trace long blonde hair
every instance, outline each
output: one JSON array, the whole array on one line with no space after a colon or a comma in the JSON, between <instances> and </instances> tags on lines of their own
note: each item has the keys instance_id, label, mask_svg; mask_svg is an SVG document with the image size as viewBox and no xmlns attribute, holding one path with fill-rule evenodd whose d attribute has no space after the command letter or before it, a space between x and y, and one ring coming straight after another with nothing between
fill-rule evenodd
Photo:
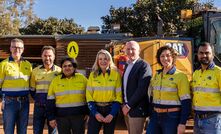
<instances>
[{"instance_id":1,"label":"long blonde hair","mask_svg":"<svg viewBox=\"0 0 221 134\"><path fill-rule=\"evenodd\" d=\"M110 62L109 68L112 69L117 70L117 68L114 63L112 59L112 58L111 54L106 50L102 49L97 53L96 58L94 64L92 68L92 70L94 73L94 77L98 77L97 76L99 72L100 68L98 64L99 56L100 54L104 54L105 56Z\"/></svg>"}]
</instances>

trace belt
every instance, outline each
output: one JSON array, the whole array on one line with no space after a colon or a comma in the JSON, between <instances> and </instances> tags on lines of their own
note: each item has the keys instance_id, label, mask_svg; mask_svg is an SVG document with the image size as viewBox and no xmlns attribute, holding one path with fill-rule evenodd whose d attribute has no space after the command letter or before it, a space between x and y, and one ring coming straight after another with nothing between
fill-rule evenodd
<instances>
[{"instance_id":1,"label":"belt","mask_svg":"<svg viewBox=\"0 0 221 134\"><path fill-rule=\"evenodd\" d=\"M209 113L201 114L196 114L196 117L200 119L203 119L208 118L214 115L219 114L218 112L207 112Z\"/></svg>"},{"instance_id":2,"label":"belt","mask_svg":"<svg viewBox=\"0 0 221 134\"><path fill-rule=\"evenodd\" d=\"M180 111L180 108L155 108L154 106L154 111L156 111L158 113L162 113L171 112L175 112Z\"/></svg>"},{"instance_id":3,"label":"belt","mask_svg":"<svg viewBox=\"0 0 221 134\"><path fill-rule=\"evenodd\" d=\"M29 99L28 98L28 96L6 96L3 98L10 100L14 100L21 101Z\"/></svg>"},{"instance_id":4,"label":"belt","mask_svg":"<svg viewBox=\"0 0 221 134\"><path fill-rule=\"evenodd\" d=\"M98 106L108 106L112 104L112 102L96 102L95 104Z\"/></svg>"}]
</instances>

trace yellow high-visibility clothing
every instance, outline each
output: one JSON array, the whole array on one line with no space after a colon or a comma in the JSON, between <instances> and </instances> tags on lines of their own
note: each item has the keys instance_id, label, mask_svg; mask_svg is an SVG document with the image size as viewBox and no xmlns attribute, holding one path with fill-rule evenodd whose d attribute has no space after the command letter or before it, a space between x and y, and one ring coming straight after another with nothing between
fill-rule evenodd
<instances>
[{"instance_id":1,"label":"yellow high-visibility clothing","mask_svg":"<svg viewBox=\"0 0 221 134\"><path fill-rule=\"evenodd\" d=\"M55 65L54 64L50 70L46 70L43 65L41 65L33 69L31 77L31 85L30 83L32 90L32 91L36 91L36 93L48 93L48 89L51 82L53 78L57 76L61 71L61 68Z\"/></svg>"},{"instance_id":2,"label":"yellow high-visibility clothing","mask_svg":"<svg viewBox=\"0 0 221 134\"><path fill-rule=\"evenodd\" d=\"M96 77L94 77L94 72L90 72L92 73L90 74L87 86L86 94L87 102L117 102L122 103L122 99L121 82L121 77L119 73L115 70L111 69L109 73L107 71L104 76L102 73L100 74Z\"/></svg>"},{"instance_id":3,"label":"yellow high-visibility clothing","mask_svg":"<svg viewBox=\"0 0 221 134\"><path fill-rule=\"evenodd\" d=\"M86 97L85 93L87 82L87 80L85 76L79 73L76 73L75 76L74 76L70 78L62 78L65 76L61 75L60 75L54 78L51 83L49 87L48 95L47 99L50 100L55 100L56 107L59 108L75 107L82 106L86 105Z\"/></svg>"},{"instance_id":4,"label":"yellow high-visibility clothing","mask_svg":"<svg viewBox=\"0 0 221 134\"><path fill-rule=\"evenodd\" d=\"M6 95L7 96L25 96L29 94L29 81L32 69L32 67L30 63L26 60L21 59L20 64L16 63L12 57L9 57L1 62L0 65L0 87L2 90L2 94Z\"/></svg>"},{"instance_id":5,"label":"yellow high-visibility clothing","mask_svg":"<svg viewBox=\"0 0 221 134\"><path fill-rule=\"evenodd\" d=\"M190 87L189 82L186 75L180 71L175 68L174 68L167 73L168 74L163 74L163 72L162 71L157 73L152 79L151 82L151 87L153 99L153 103L157 105L164 105L175 106L179 106L181 105L181 101L186 99L190 99Z\"/></svg>"},{"instance_id":6,"label":"yellow high-visibility clothing","mask_svg":"<svg viewBox=\"0 0 221 134\"><path fill-rule=\"evenodd\" d=\"M217 111L221 112L221 72L221 68L217 66L214 63L214 65L206 70L202 71L201 69L195 71L193 75L193 78L191 86L192 86L193 94L193 109L197 111Z\"/></svg>"}]
</instances>

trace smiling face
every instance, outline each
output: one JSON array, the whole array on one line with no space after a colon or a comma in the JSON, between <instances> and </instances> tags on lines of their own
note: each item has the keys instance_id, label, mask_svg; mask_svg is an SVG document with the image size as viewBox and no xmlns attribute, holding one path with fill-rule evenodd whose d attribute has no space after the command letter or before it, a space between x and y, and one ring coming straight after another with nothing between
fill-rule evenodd
<instances>
[{"instance_id":1,"label":"smiling face","mask_svg":"<svg viewBox=\"0 0 221 134\"><path fill-rule=\"evenodd\" d=\"M41 55L44 66L46 66L51 67L54 63L55 56L52 50L50 49L45 49L42 53L42 55Z\"/></svg>"},{"instance_id":2,"label":"smiling face","mask_svg":"<svg viewBox=\"0 0 221 134\"><path fill-rule=\"evenodd\" d=\"M106 70L109 66L110 65L110 61L105 54L101 53L98 55L98 65L102 71L102 72L106 72Z\"/></svg>"},{"instance_id":3,"label":"smiling face","mask_svg":"<svg viewBox=\"0 0 221 134\"><path fill-rule=\"evenodd\" d=\"M131 42L127 42L126 45L126 53L130 61L133 61L139 58L140 50L139 44L138 43L134 41L129 41Z\"/></svg>"},{"instance_id":4,"label":"smiling face","mask_svg":"<svg viewBox=\"0 0 221 134\"><path fill-rule=\"evenodd\" d=\"M22 54L24 50L24 44L21 42L11 42L10 51L12 56L14 60L20 60Z\"/></svg>"},{"instance_id":5,"label":"smiling face","mask_svg":"<svg viewBox=\"0 0 221 134\"><path fill-rule=\"evenodd\" d=\"M73 73L74 73L75 69L70 61L66 60L68 61L65 61L62 65L62 71L64 75L68 78L72 77Z\"/></svg>"},{"instance_id":6,"label":"smiling face","mask_svg":"<svg viewBox=\"0 0 221 134\"><path fill-rule=\"evenodd\" d=\"M160 55L160 62L164 68L171 68L169 67L173 66L173 58L170 50L164 50Z\"/></svg>"}]
</instances>

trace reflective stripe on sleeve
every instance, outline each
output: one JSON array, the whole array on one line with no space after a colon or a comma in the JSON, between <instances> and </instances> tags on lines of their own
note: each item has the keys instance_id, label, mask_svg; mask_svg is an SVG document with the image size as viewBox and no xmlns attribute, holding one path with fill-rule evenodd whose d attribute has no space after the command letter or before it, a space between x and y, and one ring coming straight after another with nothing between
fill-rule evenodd
<instances>
[{"instance_id":1,"label":"reflective stripe on sleeve","mask_svg":"<svg viewBox=\"0 0 221 134\"><path fill-rule=\"evenodd\" d=\"M208 106L193 106L194 111L195 110L202 111L220 111L221 113L221 106L216 107Z\"/></svg>"},{"instance_id":2,"label":"reflective stripe on sleeve","mask_svg":"<svg viewBox=\"0 0 221 134\"><path fill-rule=\"evenodd\" d=\"M30 77L28 76L5 76L5 80L13 80L20 79L29 80Z\"/></svg>"},{"instance_id":3,"label":"reflective stripe on sleeve","mask_svg":"<svg viewBox=\"0 0 221 134\"><path fill-rule=\"evenodd\" d=\"M21 88L2 88L2 91L28 91L29 89L29 87L25 87Z\"/></svg>"},{"instance_id":4,"label":"reflective stripe on sleeve","mask_svg":"<svg viewBox=\"0 0 221 134\"><path fill-rule=\"evenodd\" d=\"M36 85L50 85L51 82L49 81L38 81L37 80Z\"/></svg>"},{"instance_id":5,"label":"reflective stripe on sleeve","mask_svg":"<svg viewBox=\"0 0 221 134\"><path fill-rule=\"evenodd\" d=\"M191 96L189 94L185 94L185 95L180 96L180 100L191 99Z\"/></svg>"}]
</instances>

